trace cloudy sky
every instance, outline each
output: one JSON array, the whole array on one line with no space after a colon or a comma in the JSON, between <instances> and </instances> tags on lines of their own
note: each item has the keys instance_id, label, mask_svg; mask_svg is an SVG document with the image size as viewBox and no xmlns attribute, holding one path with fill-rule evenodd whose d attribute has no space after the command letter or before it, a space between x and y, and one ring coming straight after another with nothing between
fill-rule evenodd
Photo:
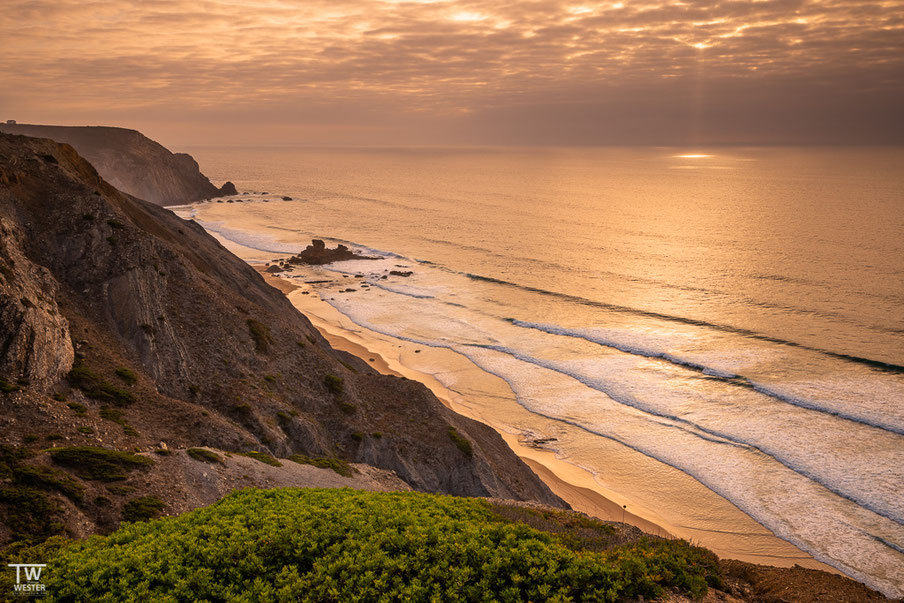
<instances>
[{"instance_id":1,"label":"cloudy sky","mask_svg":"<svg viewBox=\"0 0 904 603\"><path fill-rule=\"evenodd\" d=\"M32 123L121 125L140 129L165 144L234 143L289 144L564 144L851 143L904 142L904 0L618 0L602 2L591 0L135 0L4 0L0 20L0 118Z\"/></svg>"}]
</instances>

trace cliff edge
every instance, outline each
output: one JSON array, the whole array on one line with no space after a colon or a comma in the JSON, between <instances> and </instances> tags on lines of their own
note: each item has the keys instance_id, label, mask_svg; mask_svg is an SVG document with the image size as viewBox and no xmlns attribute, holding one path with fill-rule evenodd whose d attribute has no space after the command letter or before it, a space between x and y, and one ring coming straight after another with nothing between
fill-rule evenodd
<instances>
[{"instance_id":1,"label":"cliff edge","mask_svg":"<svg viewBox=\"0 0 904 603\"><path fill-rule=\"evenodd\" d=\"M192 489L186 473L169 474L160 482L145 462L112 454L140 452L156 466L153 453L205 447L266 462L290 457L340 463L361 463L394 473L411 488L427 492L532 500L565 506L489 427L453 413L419 383L380 374L356 357L334 350L282 294L196 224L176 217L171 211L124 194L106 182L67 144L0 133L0 479L0 541L57 525L78 536L113 528L130 497L154 496L172 510L175 493ZM126 464L110 473L110 464ZM25 505L21 497L38 497Z\"/></svg>"},{"instance_id":2,"label":"cliff edge","mask_svg":"<svg viewBox=\"0 0 904 603\"><path fill-rule=\"evenodd\" d=\"M171 152L163 146L134 130L101 126L55 126L16 124L0 124L0 132L49 139L72 146L80 155L91 163L103 179L121 191L138 198L160 205L173 205L193 202L214 197L236 194L234 186L228 182L218 189L200 172L198 163L188 154Z\"/></svg>"}]
</instances>

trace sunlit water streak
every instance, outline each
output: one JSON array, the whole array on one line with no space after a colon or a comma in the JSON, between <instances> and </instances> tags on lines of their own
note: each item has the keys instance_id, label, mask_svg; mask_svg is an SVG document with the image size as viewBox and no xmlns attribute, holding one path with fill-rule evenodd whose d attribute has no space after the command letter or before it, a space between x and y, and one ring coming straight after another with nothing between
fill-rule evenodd
<instances>
[{"instance_id":1,"label":"sunlit water streak","mask_svg":"<svg viewBox=\"0 0 904 603\"><path fill-rule=\"evenodd\" d=\"M744 149L693 151L674 149L400 149L390 150L192 149L212 178L233 180L241 190L274 192L239 197L253 202L199 206L197 217L207 228L242 244L276 253L295 252L313 236L364 246L386 257L381 261L338 264L323 270L338 282L319 286L318 294L361 326L423 345L453 350L507 382L538 425L554 425L560 455L595 471L616 492L620 483L606 473L605 442L618 442L660 465L689 474L777 534L841 570L895 597L904 594L904 225L904 152L898 149ZM670 521L704 531L704 510L669 509ZM363 275L370 288L347 292L338 272ZM391 269L413 270L412 276L381 278ZM455 375L441 375L446 384L455 387ZM732 527L705 525L714 532Z\"/></svg>"}]
</instances>

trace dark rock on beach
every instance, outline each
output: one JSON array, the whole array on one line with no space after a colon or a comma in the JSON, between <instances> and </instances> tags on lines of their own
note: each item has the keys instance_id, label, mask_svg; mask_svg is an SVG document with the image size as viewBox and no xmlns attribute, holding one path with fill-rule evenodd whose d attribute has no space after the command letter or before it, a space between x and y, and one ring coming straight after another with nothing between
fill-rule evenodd
<instances>
[{"instance_id":1,"label":"dark rock on beach","mask_svg":"<svg viewBox=\"0 0 904 603\"><path fill-rule=\"evenodd\" d=\"M299 264L320 265L339 261L358 260L378 260L383 258L362 255L356 252L352 251L345 245L339 244L333 249L327 248L323 240L313 239L311 245L307 246L301 253L288 259L288 262L292 264Z\"/></svg>"}]
</instances>

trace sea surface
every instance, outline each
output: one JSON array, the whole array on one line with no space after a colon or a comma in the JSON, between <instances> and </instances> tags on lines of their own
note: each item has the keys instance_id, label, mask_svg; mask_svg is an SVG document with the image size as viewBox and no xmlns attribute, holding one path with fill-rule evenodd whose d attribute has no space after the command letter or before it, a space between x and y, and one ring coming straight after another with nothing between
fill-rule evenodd
<instances>
[{"instance_id":1,"label":"sea surface","mask_svg":"<svg viewBox=\"0 0 904 603\"><path fill-rule=\"evenodd\" d=\"M518 429L550 441L557 454L593 472L608 489L630 495L706 545L708 533L732 533L731 525L713 525L706 496L685 497L667 488L674 475L688 476L777 535L832 566L894 597L904 596L904 148L637 148L447 149L189 148L213 181L233 180L244 203L197 205L194 218L224 238L273 254L297 252L313 237L345 242L384 259L327 266L326 272L364 275L369 287L345 293L349 280L318 288L319 295L360 326L423 346L451 350L507 382L536 425L521 419ZM437 377L452 389L458 376L437 370ZM409 277L388 275L388 270L413 271Z\"/></svg>"}]
</instances>

